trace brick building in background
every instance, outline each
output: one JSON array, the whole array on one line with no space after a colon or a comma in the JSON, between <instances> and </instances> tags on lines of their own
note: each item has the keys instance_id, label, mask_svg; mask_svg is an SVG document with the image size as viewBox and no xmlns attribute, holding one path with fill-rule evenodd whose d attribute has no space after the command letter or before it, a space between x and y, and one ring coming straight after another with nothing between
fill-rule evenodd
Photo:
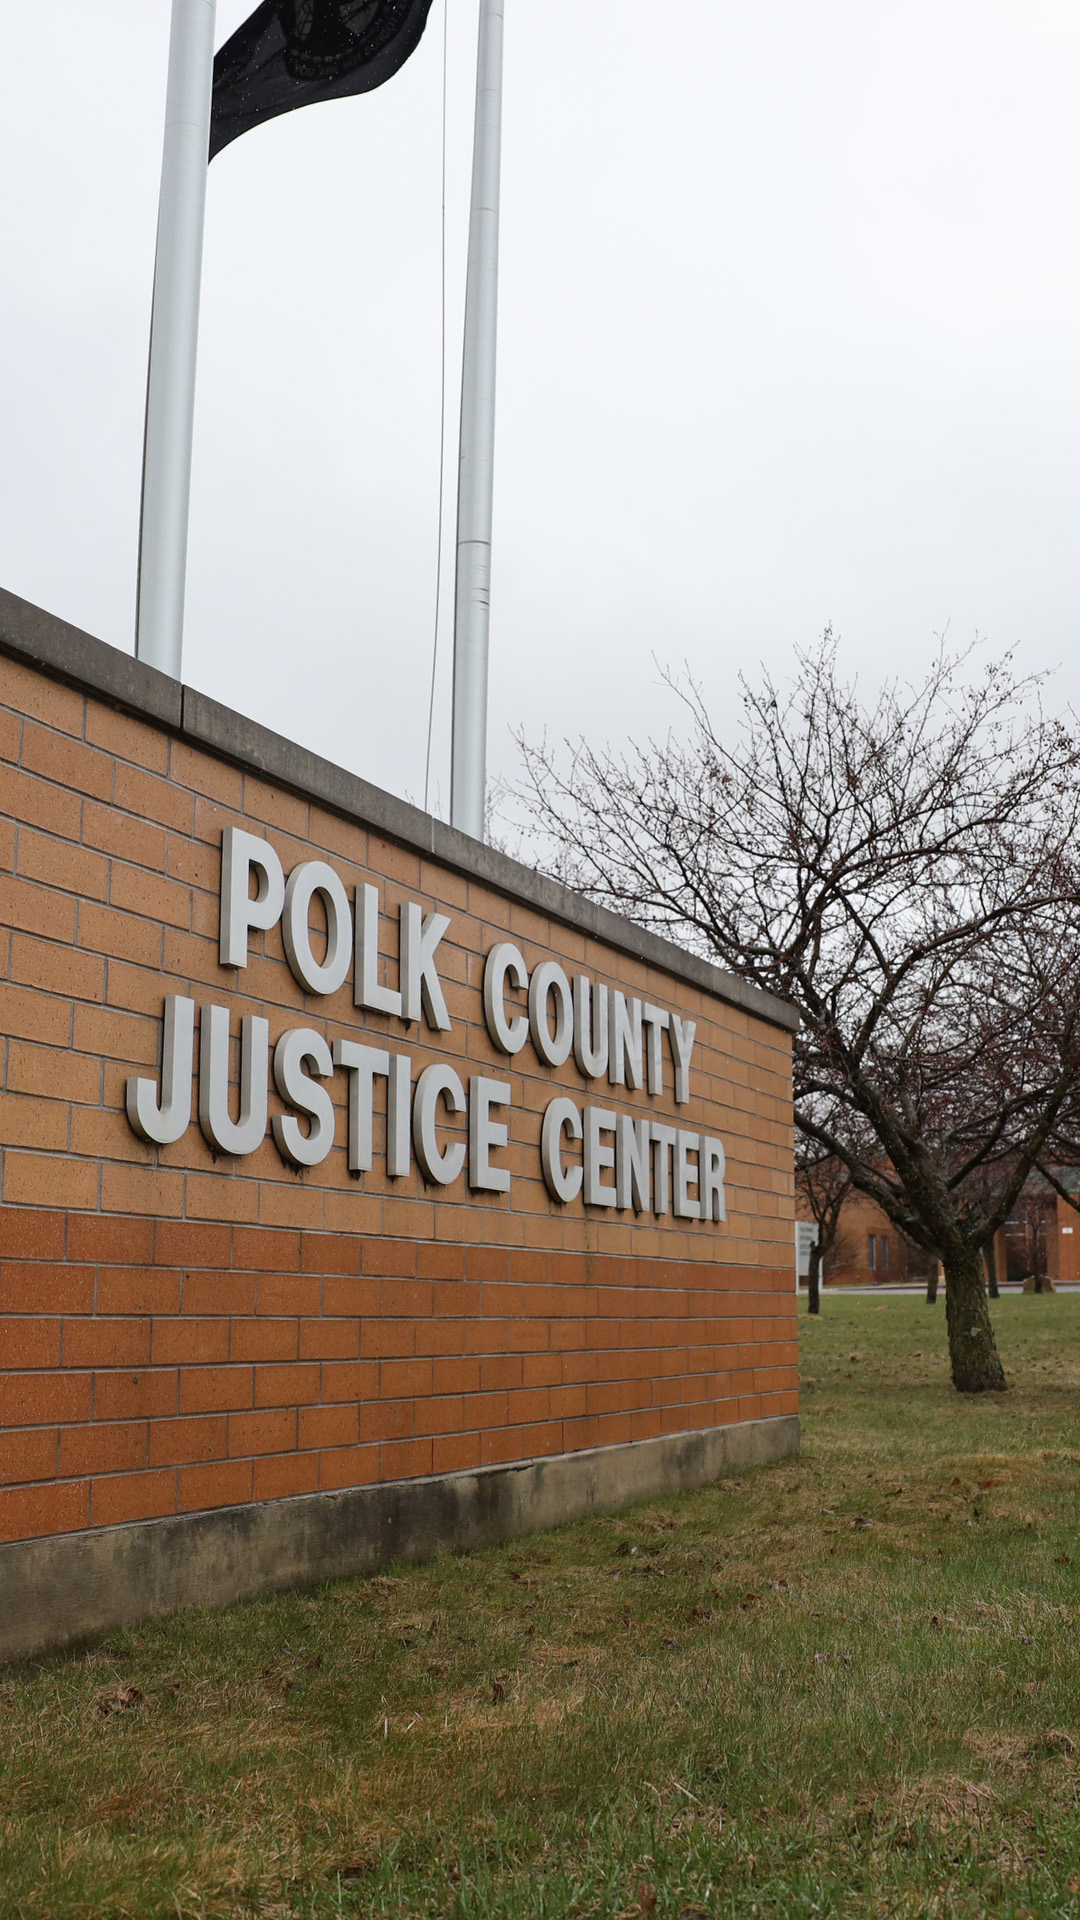
<instances>
[{"instance_id":1,"label":"brick building in background","mask_svg":"<svg viewBox=\"0 0 1080 1920\"><path fill-rule=\"evenodd\" d=\"M1037 1272L1056 1282L1080 1282L1080 1214L1038 1173L1030 1178L1016 1207L997 1239L999 1278L1020 1283ZM1059 1184L1080 1200L1080 1169L1052 1169Z\"/></svg>"},{"instance_id":2,"label":"brick building in background","mask_svg":"<svg viewBox=\"0 0 1080 1920\"><path fill-rule=\"evenodd\" d=\"M928 1260L901 1235L877 1205L866 1196L854 1193L844 1202L835 1244L825 1258L821 1280L827 1285L846 1285L901 1284L925 1278L929 1270ZM796 1194L796 1215L799 1220L808 1222L813 1218L804 1199Z\"/></svg>"},{"instance_id":3,"label":"brick building in background","mask_svg":"<svg viewBox=\"0 0 1080 1920\"><path fill-rule=\"evenodd\" d=\"M1009 1219L994 1239L999 1284L1021 1284L1037 1271L1055 1282L1080 1282L1080 1213L1057 1194L1047 1181L1037 1174L1031 1177ZM853 1193L843 1205L835 1247L825 1259L822 1278L825 1285L848 1286L927 1284L932 1264L928 1256L904 1237L876 1204L865 1195ZM1080 1170L1060 1169L1054 1173L1061 1185L1080 1200ZM812 1217L804 1199L796 1194L796 1218L809 1223Z\"/></svg>"}]
</instances>

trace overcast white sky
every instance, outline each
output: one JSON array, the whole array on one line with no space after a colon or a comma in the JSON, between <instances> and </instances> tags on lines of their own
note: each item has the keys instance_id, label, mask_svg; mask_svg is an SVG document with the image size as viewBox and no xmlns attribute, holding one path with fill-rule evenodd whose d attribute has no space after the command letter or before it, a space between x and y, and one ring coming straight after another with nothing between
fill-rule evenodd
<instances>
[{"instance_id":1,"label":"overcast white sky","mask_svg":"<svg viewBox=\"0 0 1080 1920\"><path fill-rule=\"evenodd\" d=\"M511 769L515 726L617 741L678 719L653 661L690 662L721 715L740 668L782 670L792 648L834 623L849 661L870 675L920 664L940 631L1019 647L1024 665L1061 665L1060 698L1079 700L1080 523L1080 10L1056 0L680 0L508 0L490 758L494 772ZM441 31L449 5L451 342L459 348L477 0L435 0L425 42L396 79L373 95L295 113L247 135L215 161L210 180L184 678L396 792L421 799L433 621L439 416ZM142 417L169 19L169 0L0 0L0 582L125 649L132 645ZM438 805L447 804L450 619L445 620L436 738ZM250 12L252 0L219 0L219 42Z\"/></svg>"}]
</instances>

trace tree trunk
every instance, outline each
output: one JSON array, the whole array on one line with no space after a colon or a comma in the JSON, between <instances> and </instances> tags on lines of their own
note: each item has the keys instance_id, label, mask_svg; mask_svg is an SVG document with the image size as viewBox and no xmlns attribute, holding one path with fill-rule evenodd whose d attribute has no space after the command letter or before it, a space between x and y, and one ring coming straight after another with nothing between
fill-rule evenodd
<instances>
[{"instance_id":1,"label":"tree trunk","mask_svg":"<svg viewBox=\"0 0 1080 1920\"><path fill-rule=\"evenodd\" d=\"M991 1324L981 1255L978 1249L960 1242L946 1252L944 1261L946 1285L946 1316L953 1381L959 1392L1005 1391L1006 1383Z\"/></svg>"},{"instance_id":2,"label":"tree trunk","mask_svg":"<svg viewBox=\"0 0 1080 1920\"><path fill-rule=\"evenodd\" d=\"M984 1261L985 1265L987 1290L990 1298L995 1299L1000 1298L997 1274L996 1247L995 1242L992 1238L984 1247Z\"/></svg>"},{"instance_id":3,"label":"tree trunk","mask_svg":"<svg viewBox=\"0 0 1080 1920\"><path fill-rule=\"evenodd\" d=\"M926 1303L932 1305L936 1303L938 1291L939 1269L939 1263L935 1260L930 1267L927 1284L926 1297Z\"/></svg>"},{"instance_id":4,"label":"tree trunk","mask_svg":"<svg viewBox=\"0 0 1080 1920\"><path fill-rule=\"evenodd\" d=\"M820 1275L821 1259L819 1246L816 1242L810 1247L808 1281L808 1313L815 1315L820 1314Z\"/></svg>"}]
</instances>

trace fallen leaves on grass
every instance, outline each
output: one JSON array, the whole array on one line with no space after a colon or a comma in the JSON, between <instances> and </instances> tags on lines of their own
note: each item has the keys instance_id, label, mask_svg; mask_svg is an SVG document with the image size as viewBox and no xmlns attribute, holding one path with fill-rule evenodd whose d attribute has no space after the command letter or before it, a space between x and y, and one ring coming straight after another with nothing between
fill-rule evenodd
<instances>
[{"instance_id":1,"label":"fallen leaves on grass","mask_svg":"<svg viewBox=\"0 0 1080 1920\"><path fill-rule=\"evenodd\" d=\"M144 1705L144 1696L141 1690L133 1685L118 1689L115 1693L100 1696L97 1701L98 1711L103 1715L109 1715L130 1712Z\"/></svg>"}]
</instances>

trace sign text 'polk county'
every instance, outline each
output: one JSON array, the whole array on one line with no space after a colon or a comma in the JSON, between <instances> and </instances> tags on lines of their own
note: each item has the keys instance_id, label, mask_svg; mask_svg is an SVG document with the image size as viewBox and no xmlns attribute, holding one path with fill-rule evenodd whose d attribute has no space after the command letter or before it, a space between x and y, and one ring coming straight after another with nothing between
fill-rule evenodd
<instances>
[{"instance_id":1,"label":"sign text 'polk county'","mask_svg":"<svg viewBox=\"0 0 1080 1920\"><path fill-rule=\"evenodd\" d=\"M361 1175L375 1166L377 1147L390 1179L405 1178L417 1163L426 1182L446 1189L464 1177L473 1193L509 1194L510 1082L484 1072L462 1078L455 1066L438 1060L415 1075L411 1053L344 1034L330 1041L313 1026L290 1027L271 1049L269 1020L251 1013L240 1019L238 1088L231 1070L233 1034L229 1008L173 993L165 1000L160 1084L133 1076L127 1083L127 1113L133 1129L148 1144L178 1142L192 1122L196 1023L198 1028L198 1124L214 1153L243 1159L262 1145L269 1127L282 1159L298 1169L319 1166L336 1148L338 1113L327 1084L340 1072L347 1081L346 1155L350 1173ZM335 868L322 860L304 860L287 875L270 841L237 828L223 834L219 957L223 968L246 969L251 934L280 926L286 959L297 983L312 997L334 994L352 977L354 1005L412 1027L452 1030L439 970L439 950L453 924L448 916L407 900L399 906L397 985L387 984L379 952L380 899L374 884L357 885L353 901ZM696 1023L545 959L530 972L518 946L502 940L485 957L482 992L484 1024L495 1048L510 1059L529 1046L546 1069L573 1068L591 1091L598 1082L687 1105ZM714 1223L725 1220L725 1153L720 1139L655 1118L560 1092L543 1112L538 1146L543 1179L553 1200ZM311 911L319 900L326 932L312 937ZM464 1138L446 1130L452 1116L465 1116ZM269 1114L271 1079L285 1111Z\"/></svg>"}]
</instances>

